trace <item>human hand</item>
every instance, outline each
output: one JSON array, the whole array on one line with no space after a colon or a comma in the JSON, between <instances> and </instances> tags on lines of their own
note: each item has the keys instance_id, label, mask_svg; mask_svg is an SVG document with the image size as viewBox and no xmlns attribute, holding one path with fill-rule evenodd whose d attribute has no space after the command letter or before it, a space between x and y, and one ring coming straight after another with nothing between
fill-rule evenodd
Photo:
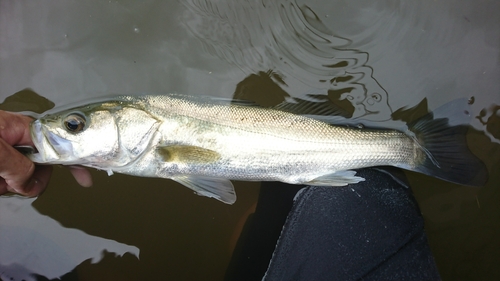
<instances>
[{"instance_id":1,"label":"human hand","mask_svg":"<svg viewBox=\"0 0 500 281\"><path fill-rule=\"evenodd\" d=\"M34 147L30 134L29 126L32 120L30 117L15 113L6 112L0 110L0 195L8 192L12 192L28 196L36 196L43 192L48 184L52 171L52 166L46 165L36 165L25 156L12 147L15 146L30 146ZM81 167L70 167L71 172L79 184L83 186L92 186L92 180L89 171Z\"/></svg>"}]
</instances>

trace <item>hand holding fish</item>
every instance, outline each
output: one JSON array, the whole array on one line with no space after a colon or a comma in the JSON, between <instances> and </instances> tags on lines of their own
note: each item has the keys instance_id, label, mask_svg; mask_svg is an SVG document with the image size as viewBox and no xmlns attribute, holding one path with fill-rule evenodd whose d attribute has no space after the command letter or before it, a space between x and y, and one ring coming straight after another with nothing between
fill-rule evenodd
<instances>
[{"instance_id":1,"label":"hand holding fish","mask_svg":"<svg viewBox=\"0 0 500 281\"><path fill-rule=\"evenodd\" d=\"M0 111L0 195L8 192L12 192L28 196L36 196L44 191L49 181L52 171L52 167L48 165L36 165L29 159L16 150L13 146L34 146L30 134L30 124L34 119L20 114ZM79 184L83 186L90 186L92 182L89 172L82 168L71 167L70 169L73 175Z\"/></svg>"}]
</instances>

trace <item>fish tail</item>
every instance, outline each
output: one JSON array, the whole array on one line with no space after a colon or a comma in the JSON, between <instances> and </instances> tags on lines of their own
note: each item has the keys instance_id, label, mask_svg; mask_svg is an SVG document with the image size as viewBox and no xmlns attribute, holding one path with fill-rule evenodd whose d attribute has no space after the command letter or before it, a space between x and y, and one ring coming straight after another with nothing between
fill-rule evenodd
<instances>
[{"instance_id":1,"label":"fish tail","mask_svg":"<svg viewBox=\"0 0 500 281\"><path fill-rule=\"evenodd\" d=\"M437 109L434 113L430 113L415 121L408 124L410 132L408 133L420 146L421 150L420 157L417 157L417 165L412 170L439 178L444 180L463 185L474 186L484 186L488 178L488 172L486 167L482 161L471 152L467 144L466 135L469 128L468 122L470 121L469 111L463 107L468 103L463 100L456 100ZM441 115L446 117L436 117ZM454 124L450 124L451 120Z\"/></svg>"}]
</instances>

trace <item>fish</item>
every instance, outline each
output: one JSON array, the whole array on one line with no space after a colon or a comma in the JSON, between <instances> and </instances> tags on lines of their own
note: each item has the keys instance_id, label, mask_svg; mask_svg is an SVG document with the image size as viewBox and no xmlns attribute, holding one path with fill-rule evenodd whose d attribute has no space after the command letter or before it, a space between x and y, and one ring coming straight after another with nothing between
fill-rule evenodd
<instances>
[{"instance_id":1,"label":"fish","mask_svg":"<svg viewBox=\"0 0 500 281\"><path fill-rule=\"evenodd\" d=\"M80 165L106 171L110 174L119 173L143 177L154 177L171 179L193 190L196 194L213 198L232 205L237 199L231 180L252 181L279 181L287 183L321 186L344 186L366 180L356 175L355 169L378 166L393 166L421 173L459 184L477 186L483 185L487 177L484 165L467 147L465 136L466 126L451 126L446 118L433 118L432 113L409 123L406 131L390 129L372 129L332 124L325 119L315 119L310 113L318 110L318 105L308 105L297 108L291 103L265 108L250 102L203 96L192 96L177 94L164 95L120 96L76 106L42 115L30 124L31 136L36 149L27 155L35 163L44 164Z\"/></svg>"}]
</instances>

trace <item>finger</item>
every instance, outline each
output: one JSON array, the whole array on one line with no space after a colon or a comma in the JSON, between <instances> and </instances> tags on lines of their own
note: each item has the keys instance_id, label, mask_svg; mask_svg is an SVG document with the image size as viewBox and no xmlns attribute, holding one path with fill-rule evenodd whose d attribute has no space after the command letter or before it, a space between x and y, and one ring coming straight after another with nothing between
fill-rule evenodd
<instances>
[{"instance_id":1,"label":"finger","mask_svg":"<svg viewBox=\"0 0 500 281\"><path fill-rule=\"evenodd\" d=\"M35 165L29 159L18 152L15 149L0 138L0 177L5 180L7 190L9 190L18 193L24 194L37 183L29 181L35 170Z\"/></svg>"},{"instance_id":2,"label":"finger","mask_svg":"<svg viewBox=\"0 0 500 281\"><path fill-rule=\"evenodd\" d=\"M49 183L52 172L53 167L48 165L36 165L35 170L30 181L33 182L31 187L27 187L26 193L24 195L32 197L33 196L37 196L39 195L45 190Z\"/></svg>"},{"instance_id":3,"label":"finger","mask_svg":"<svg viewBox=\"0 0 500 281\"><path fill-rule=\"evenodd\" d=\"M33 146L30 134L30 124L33 120L31 117L15 113L7 112L0 110L0 138L10 145L28 145Z\"/></svg>"},{"instance_id":4,"label":"finger","mask_svg":"<svg viewBox=\"0 0 500 281\"><path fill-rule=\"evenodd\" d=\"M0 195L2 195L8 192L7 187L7 185L4 179L2 178L0 178Z\"/></svg>"},{"instance_id":5,"label":"finger","mask_svg":"<svg viewBox=\"0 0 500 281\"><path fill-rule=\"evenodd\" d=\"M30 196L35 196L41 193L47 185L51 172L51 168L39 168L35 167L34 163L13 148L12 145L33 145L30 134L29 126L33 119L30 117L15 113L0 111L0 195L9 191Z\"/></svg>"},{"instance_id":6,"label":"finger","mask_svg":"<svg viewBox=\"0 0 500 281\"><path fill-rule=\"evenodd\" d=\"M93 183L91 174L90 173L86 168L79 166L69 166L70 171L73 176L77 182L77 183L83 187L91 187Z\"/></svg>"}]
</instances>

